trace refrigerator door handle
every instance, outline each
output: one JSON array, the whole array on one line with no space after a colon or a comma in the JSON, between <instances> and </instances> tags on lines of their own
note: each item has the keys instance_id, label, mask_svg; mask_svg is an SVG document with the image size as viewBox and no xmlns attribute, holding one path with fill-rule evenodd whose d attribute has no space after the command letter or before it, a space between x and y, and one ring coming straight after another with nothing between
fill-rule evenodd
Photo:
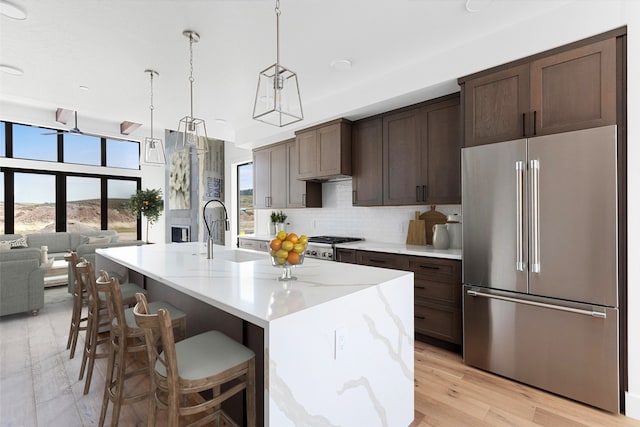
<instances>
[{"instance_id":1,"label":"refrigerator door handle","mask_svg":"<svg viewBox=\"0 0 640 427\"><path fill-rule=\"evenodd\" d=\"M602 312L593 310L587 310L551 304L540 302L521 299L505 296L486 293L472 289L467 290L467 295L474 297L480 297L499 300L516 303L546 308L561 311L585 315L597 318L606 319L606 312Z\"/></svg>"},{"instance_id":2,"label":"refrigerator door handle","mask_svg":"<svg viewBox=\"0 0 640 427\"><path fill-rule=\"evenodd\" d=\"M532 273L539 273L541 269L540 260L540 220L539 215L540 211L539 207L540 193L539 185L540 181L539 177L540 169L540 165L539 160L530 160L531 180L531 240L531 267L530 269Z\"/></svg>"},{"instance_id":3,"label":"refrigerator door handle","mask_svg":"<svg viewBox=\"0 0 640 427\"><path fill-rule=\"evenodd\" d=\"M525 164L523 161L515 161L516 175L516 253L516 271L525 271L526 267L524 260L524 209L525 207L523 194L524 190Z\"/></svg>"}]
</instances>

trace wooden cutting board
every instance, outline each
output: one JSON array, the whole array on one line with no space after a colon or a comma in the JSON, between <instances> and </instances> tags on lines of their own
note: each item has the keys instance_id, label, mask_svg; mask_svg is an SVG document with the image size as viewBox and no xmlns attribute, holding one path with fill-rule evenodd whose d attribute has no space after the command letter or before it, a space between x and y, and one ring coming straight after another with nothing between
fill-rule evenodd
<instances>
[{"instance_id":1,"label":"wooden cutting board","mask_svg":"<svg viewBox=\"0 0 640 427\"><path fill-rule=\"evenodd\" d=\"M436 224L445 224L447 216L435 210L436 206L432 205L430 208L430 210L420 215L419 218L425 222L426 244L431 245L433 242L433 226Z\"/></svg>"},{"instance_id":2,"label":"wooden cutting board","mask_svg":"<svg viewBox=\"0 0 640 427\"><path fill-rule=\"evenodd\" d=\"M422 245L426 245L426 239L425 222L419 218L420 213L417 210L414 215L414 219L409 221L409 225L408 229L406 242L407 244Z\"/></svg>"}]
</instances>

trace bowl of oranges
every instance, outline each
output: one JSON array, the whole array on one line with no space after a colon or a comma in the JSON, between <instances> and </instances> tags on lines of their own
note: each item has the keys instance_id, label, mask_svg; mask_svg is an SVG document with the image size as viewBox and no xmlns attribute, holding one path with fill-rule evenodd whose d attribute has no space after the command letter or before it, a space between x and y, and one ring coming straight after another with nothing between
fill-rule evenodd
<instances>
[{"instance_id":1,"label":"bowl of oranges","mask_svg":"<svg viewBox=\"0 0 640 427\"><path fill-rule=\"evenodd\" d=\"M296 280L296 277L291 276L291 268L303 264L305 252L309 238L305 235L298 236L296 233L288 233L285 231L279 231L275 238L270 243L270 250L271 262L273 266L283 269L283 274L278 280L283 281Z\"/></svg>"}]
</instances>

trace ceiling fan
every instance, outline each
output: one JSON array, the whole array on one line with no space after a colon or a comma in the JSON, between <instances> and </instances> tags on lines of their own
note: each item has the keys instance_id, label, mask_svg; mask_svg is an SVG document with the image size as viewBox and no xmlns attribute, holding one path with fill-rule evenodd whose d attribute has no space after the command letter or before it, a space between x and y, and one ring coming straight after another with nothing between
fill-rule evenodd
<instances>
[{"instance_id":1,"label":"ceiling fan","mask_svg":"<svg viewBox=\"0 0 640 427\"><path fill-rule=\"evenodd\" d=\"M74 127L68 130L61 130L54 132L44 133L41 135L55 135L64 134L85 135L78 127L77 122L77 111L74 111ZM56 121L61 123L66 124L68 120L68 116L71 111L66 109L58 108L56 112Z\"/></svg>"}]
</instances>

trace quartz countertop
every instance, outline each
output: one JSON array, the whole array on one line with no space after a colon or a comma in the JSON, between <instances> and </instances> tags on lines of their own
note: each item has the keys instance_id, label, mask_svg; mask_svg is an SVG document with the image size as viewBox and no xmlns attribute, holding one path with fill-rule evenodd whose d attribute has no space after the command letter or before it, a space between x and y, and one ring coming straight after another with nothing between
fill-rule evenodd
<instances>
[{"instance_id":1,"label":"quartz countertop","mask_svg":"<svg viewBox=\"0 0 640 427\"><path fill-rule=\"evenodd\" d=\"M430 245L412 245L401 243L394 243L370 241L365 240L356 242L337 244L336 247L341 248L379 252L408 255L462 260L462 253L461 249L447 249L445 250L435 249Z\"/></svg>"},{"instance_id":2,"label":"quartz countertop","mask_svg":"<svg viewBox=\"0 0 640 427\"><path fill-rule=\"evenodd\" d=\"M230 249L220 246L214 246L213 259L207 259L203 244L196 242L118 247L96 250L100 255L228 312L263 327L275 319L314 307L396 279L408 273L405 272L344 264L306 258L302 265L294 267L291 274L299 279L290 283L290 287L296 291L297 299L296 304L290 304L287 310L274 310L273 296L283 289L283 282L276 280L282 273L282 268L272 266L269 254L240 249Z\"/></svg>"},{"instance_id":3,"label":"quartz countertop","mask_svg":"<svg viewBox=\"0 0 640 427\"><path fill-rule=\"evenodd\" d=\"M407 255L462 260L462 253L461 249L450 249L442 250L433 248L431 245L411 245L403 243L395 243L375 241L363 240L364 241L336 244L335 247L340 248L362 250ZM237 237L254 240L267 241L272 240L275 236L250 234L248 235L242 235Z\"/></svg>"}]
</instances>

